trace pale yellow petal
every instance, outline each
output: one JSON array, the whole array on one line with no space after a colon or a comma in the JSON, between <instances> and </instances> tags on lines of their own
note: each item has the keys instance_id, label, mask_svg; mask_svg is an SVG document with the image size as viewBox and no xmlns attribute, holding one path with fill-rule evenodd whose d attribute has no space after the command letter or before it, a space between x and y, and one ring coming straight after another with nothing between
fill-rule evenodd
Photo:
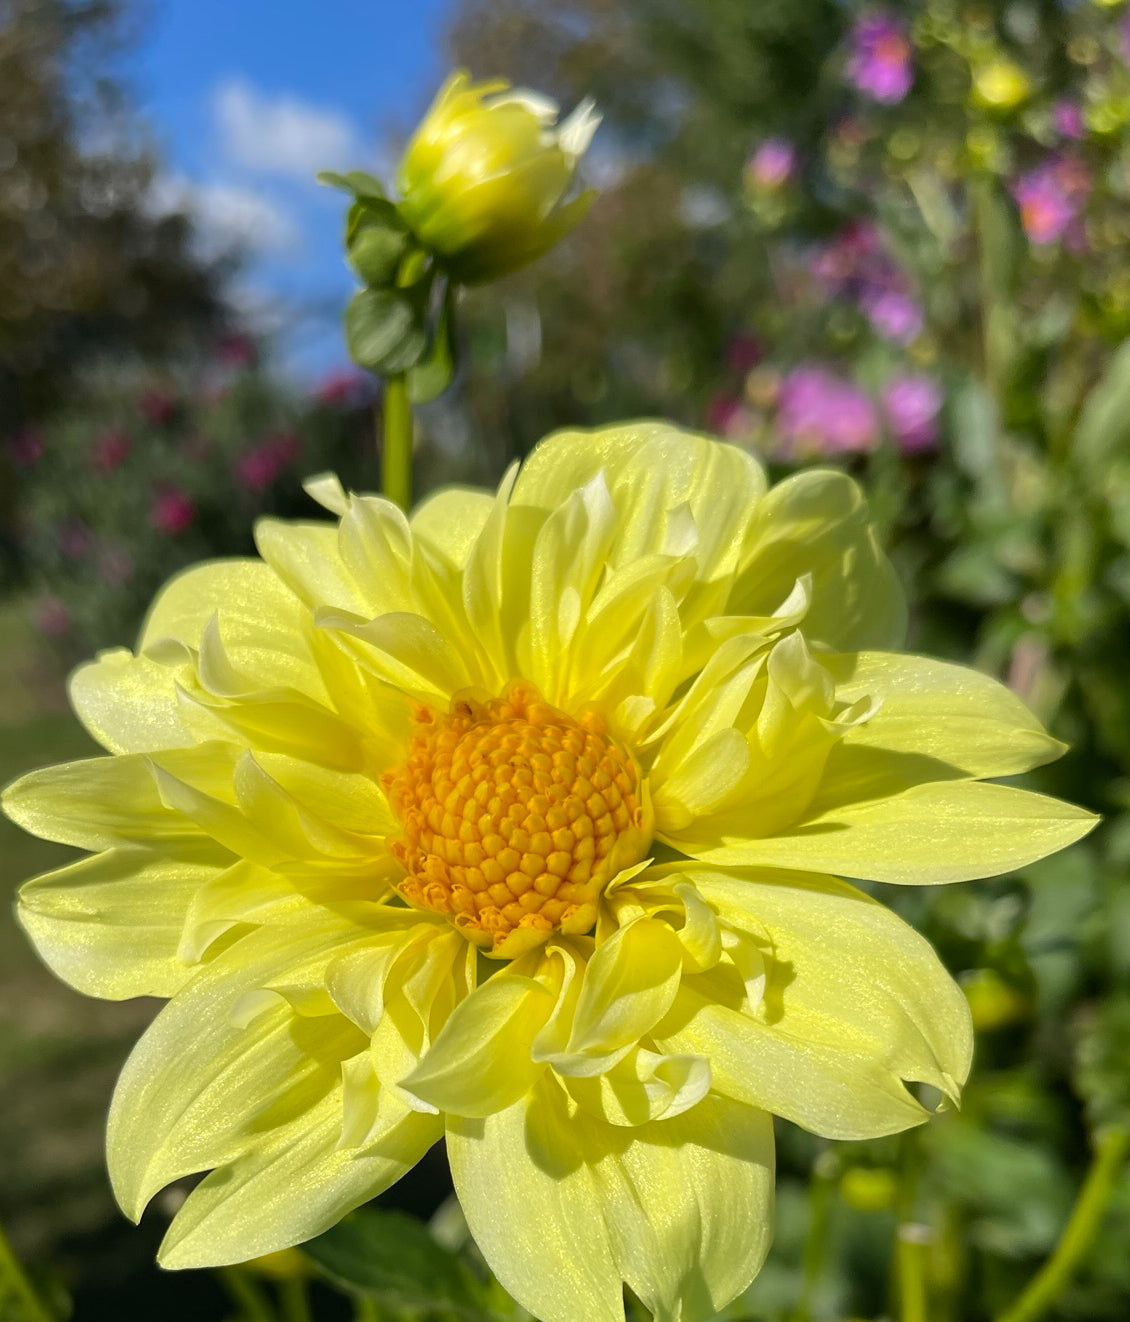
<instances>
[{"instance_id":1,"label":"pale yellow petal","mask_svg":"<svg viewBox=\"0 0 1130 1322\"><path fill-rule=\"evenodd\" d=\"M880 548L865 501L858 486L841 472L813 470L789 477L777 485L753 508L742 556L742 568L728 602L729 614L767 615L775 611L791 593L801 575L812 575L811 603L802 627L809 640L843 651L872 647L898 647L905 633L906 607L895 572Z\"/></svg>"},{"instance_id":2,"label":"pale yellow petal","mask_svg":"<svg viewBox=\"0 0 1130 1322\"><path fill-rule=\"evenodd\" d=\"M118 847L31 880L20 889L17 914L20 922L43 959L55 974L84 994L117 1000L138 996L172 996L190 975L190 966L177 955L187 913L198 891L224 871L230 857L210 845L158 852L138 847Z\"/></svg>"},{"instance_id":3,"label":"pale yellow petal","mask_svg":"<svg viewBox=\"0 0 1130 1322\"><path fill-rule=\"evenodd\" d=\"M530 978L501 971L479 987L455 1008L446 1025L414 1071L402 1083L402 1087L441 1111L463 1116L482 1117L510 1106L528 1091L545 1067L531 1060L531 1043L553 1010L554 998L544 985Z\"/></svg>"},{"instance_id":4,"label":"pale yellow petal","mask_svg":"<svg viewBox=\"0 0 1130 1322\"><path fill-rule=\"evenodd\" d=\"M860 778L859 791L852 794L855 799L876 796L866 792L868 771L888 766L895 785L899 759L880 760L880 752L892 752L912 759L932 759L960 775L982 778L1019 774L1061 755L1066 746L1046 733L1037 719L1008 687L971 668L920 657L874 651L820 658L834 679L837 698L849 704L870 697L876 705L872 715L845 733L841 750L834 753L828 776L838 783L822 790L823 798L842 800L847 797L846 778L853 773ZM949 778L944 770L932 776L924 765L917 779ZM898 788L907 786L909 768Z\"/></svg>"},{"instance_id":5,"label":"pale yellow petal","mask_svg":"<svg viewBox=\"0 0 1130 1322\"><path fill-rule=\"evenodd\" d=\"M988 877L1014 870L1072 844L1095 828L1097 817L1064 801L1016 788L981 782L952 781L919 785L897 795L834 808L803 820L777 835L759 838L754 814L734 815L717 837L695 836L693 825L681 837L684 849L705 861L725 865L750 865L824 872L870 880L911 884L934 884Z\"/></svg>"},{"instance_id":6,"label":"pale yellow petal","mask_svg":"<svg viewBox=\"0 0 1130 1322\"><path fill-rule=\"evenodd\" d=\"M683 1116L630 1129L609 1125L579 1112L571 1115L560 1089L547 1075L524 1100L486 1119L449 1122L448 1149L456 1189L473 1237L506 1290L544 1322L624 1322L621 1280L627 1282L660 1322L706 1322L749 1284L763 1261L772 1233L773 1146L769 1116L724 1099L708 1097Z\"/></svg>"},{"instance_id":7,"label":"pale yellow petal","mask_svg":"<svg viewBox=\"0 0 1130 1322\"><path fill-rule=\"evenodd\" d=\"M411 516L412 534L451 569L462 570L467 563L476 541L483 529L495 503L491 493L479 489L460 487L447 487L432 493L414 507Z\"/></svg>"},{"instance_id":8,"label":"pale yellow petal","mask_svg":"<svg viewBox=\"0 0 1130 1322\"><path fill-rule=\"evenodd\" d=\"M165 1269L193 1268L243 1262L303 1242L329 1229L351 1210L376 1196L403 1176L443 1134L439 1118L405 1111L364 1148L341 1148L342 1102L340 1085L303 1115L269 1134L259 1136L254 1147L204 1179L181 1206L161 1246L157 1259Z\"/></svg>"},{"instance_id":9,"label":"pale yellow petal","mask_svg":"<svg viewBox=\"0 0 1130 1322\"><path fill-rule=\"evenodd\" d=\"M193 734L182 722L177 703L176 684L179 676L188 667L162 663L146 657L135 657L128 650L120 648L101 652L95 660L78 667L69 678L68 691L72 707L88 732L112 753L139 753L163 748L188 746L194 742Z\"/></svg>"},{"instance_id":10,"label":"pale yellow petal","mask_svg":"<svg viewBox=\"0 0 1130 1322\"><path fill-rule=\"evenodd\" d=\"M199 970L160 1013L132 1051L119 1078L108 1118L107 1150L111 1179L121 1208L135 1220L158 1189L184 1175L218 1166L256 1147L265 1131L295 1119L339 1084L341 1060L358 1053L366 1039L340 1014L303 1019L281 996L262 996L264 988L316 979L332 957L375 938L373 931L323 910L313 910L305 928L257 929ZM253 1001L266 1008L249 1018L245 1007Z\"/></svg>"},{"instance_id":11,"label":"pale yellow petal","mask_svg":"<svg viewBox=\"0 0 1130 1322\"><path fill-rule=\"evenodd\" d=\"M927 1118L903 1082L925 1082L956 1099L968 1072L974 1043L967 1001L926 941L887 908L835 878L762 871L728 875L687 864L672 870L672 875L691 882L727 925L745 934L764 957L764 990L758 1005L743 1004L736 978L728 987L719 970L686 980L678 1001L654 1035L668 1050L701 1053L710 1061L715 1090L772 1111L830 1138L865 1138L895 1132Z\"/></svg>"},{"instance_id":12,"label":"pale yellow petal","mask_svg":"<svg viewBox=\"0 0 1130 1322\"><path fill-rule=\"evenodd\" d=\"M702 1056L657 1053L643 1048L636 1048L604 1074L594 1077L562 1077L561 1081L571 1097L593 1117L617 1126L639 1126L655 1120L677 1116L697 1105L711 1089L710 1063Z\"/></svg>"}]
</instances>

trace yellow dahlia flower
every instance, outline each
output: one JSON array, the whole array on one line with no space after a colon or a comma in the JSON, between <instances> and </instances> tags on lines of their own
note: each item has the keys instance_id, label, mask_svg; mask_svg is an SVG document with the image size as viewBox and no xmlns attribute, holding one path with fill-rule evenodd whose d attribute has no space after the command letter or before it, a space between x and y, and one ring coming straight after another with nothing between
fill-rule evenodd
<instances>
[{"instance_id":1,"label":"yellow dahlia flower","mask_svg":"<svg viewBox=\"0 0 1130 1322\"><path fill-rule=\"evenodd\" d=\"M1022 772L1062 751L1013 694L982 674L898 652L904 608L856 487L841 473L808 471L769 490L758 464L739 449L652 423L550 437L496 493L449 489L412 514L323 478L309 488L339 521L259 524L261 558L201 564L172 580L154 603L135 654L111 650L75 673L70 691L80 718L111 755L31 773L7 790L5 810L31 831L94 851L94 857L28 882L19 900L22 921L46 962L79 990L105 997L170 997L126 1064L111 1107L107 1152L115 1194L132 1218L166 1182L209 1169L175 1217L160 1254L168 1268L224 1263L266 1254L315 1235L392 1183L443 1135L469 1228L503 1285L543 1322L621 1322L625 1281L661 1321L706 1319L749 1285L771 1240L774 1113L833 1139L892 1134L927 1118L913 1083L955 1099L971 1063L968 1004L926 942L898 917L833 873L891 883L941 883L989 875L1027 863L1079 839L1093 820L1075 807L984 779Z\"/></svg>"}]
</instances>

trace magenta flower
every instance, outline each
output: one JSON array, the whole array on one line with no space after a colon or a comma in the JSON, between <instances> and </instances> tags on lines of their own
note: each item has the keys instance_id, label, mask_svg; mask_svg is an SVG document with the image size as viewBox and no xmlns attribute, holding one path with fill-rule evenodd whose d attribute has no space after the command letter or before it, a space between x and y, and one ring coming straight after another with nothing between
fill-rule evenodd
<instances>
[{"instance_id":1,"label":"magenta flower","mask_svg":"<svg viewBox=\"0 0 1130 1322\"><path fill-rule=\"evenodd\" d=\"M716 435L731 438L742 434L746 429L748 414L741 400L736 396L725 394L713 397L707 405L706 420L708 430Z\"/></svg>"},{"instance_id":2,"label":"magenta flower","mask_svg":"<svg viewBox=\"0 0 1130 1322\"><path fill-rule=\"evenodd\" d=\"M322 404L334 407L357 407L372 401L374 390L373 383L370 377L350 368L333 370L319 383L314 392L315 399Z\"/></svg>"},{"instance_id":3,"label":"magenta flower","mask_svg":"<svg viewBox=\"0 0 1130 1322\"><path fill-rule=\"evenodd\" d=\"M258 347L251 337L234 331L224 336L217 347L217 359L222 366L236 370L254 365L258 358Z\"/></svg>"},{"instance_id":4,"label":"magenta flower","mask_svg":"<svg viewBox=\"0 0 1130 1322\"><path fill-rule=\"evenodd\" d=\"M774 136L762 142L753 153L747 165L747 176L757 189L767 192L776 191L786 184L795 172L797 164L797 153L793 144L786 139Z\"/></svg>"},{"instance_id":5,"label":"magenta flower","mask_svg":"<svg viewBox=\"0 0 1130 1322\"><path fill-rule=\"evenodd\" d=\"M851 35L851 52L847 66L847 78L856 89L878 102L885 104L896 104L904 99L913 83L912 50L905 25L898 16L888 11L880 11L861 17L854 26Z\"/></svg>"},{"instance_id":6,"label":"magenta flower","mask_svg":"<svg viewBox=\"0 0 1130 1322\"><path fill-rule=\"evenodd\" d=\"M781 457L795 459L809 452L827 454L864 452L874 448L879 438L879 421L875 407L869 396L852 382L820 366L802 366L787 374L782 383L778 403L777 426L781 442Z\"/></svg>"},{"instance_id":7,"label":"magenta flower","mask_svg":"<svg viewBox=\"0 0 1130 1322\"><path fill-rule=\"evenodd\" d=\"M91 465L97 472L109 473L117 469L129 455L132 445L131 437L123 431L109 431L96 441L91 453Z\"/></svg>"},{"instance_id":8,"label":"magenta flower","mask_svg":"<svg viewBox=\"0 0 1130 1322\"><path fill-rule=\"evenodd\" d=\"M150 510L150 521L157 530L168 536L176 536L186 531L193 523L196 517L195 504L187 492L178 487L169 487L157 493Z\"/></svg>"},{"instance_id":9,"label":"magenta flower","mask_svg":"<svg viewBox=\"0 0 1130 1322\"><path fill-rule=\"evenodd\" d=\"M1068 236L1081 215L1090 193L1091 179L1085 164L1074 155L1064 154L1048 159L1018 177L1012 185L1013 195L1019 206L1022 225L1030 242L1038 246L1050 245Z\"/></svg>"},{"instance_id":10,"label":"magenta flower","mask_svg":"<svg viewBox=\"0 0 1130 1322\"><path fill-rule=\"evenodd\" d=\"M923 374L905 374L894 378L884 387L882 398L884 415L898 447L904 453L917 453L932 449L938 444L939 418L944 399L940 384L934 377Z\"/></svg>"},{"instance_id":11,"label":"magenta flower","mask_svg":"<svg viewBox=\"0 0 1130 1322\"><path fill-rule=\"evenodd\" d=\"M1061 137L1073 140L1079 140L1085 136L1086 128L1082 109L1077 103L1065 100L1057 103L1052 109L1052 125L1055 132Z\"/></svg>"},{"instance_id":12,"label":"magenta flower","mask_svg":"<svg viewBox=\"0 0 1130 1322\"><path fill-rule=\"evenodd\" d=\"M236 473L243 485L252 491L261 492L271 485L285 468L297 457L300 447L299 438L291 433L281 433L241 456L236 465Z\"/></svg>"},{"instance_id":13,"label":"magenta flower","mask_svg":"<svg viewBox=\"0 0 1130 1322\"><path fill-rule=\"evenodd\" d=\"M900 345L908 345L923 331L924 315L921 305L909 295L893 289L873 288L864 292L861 304L873 328L884 338Z\"/></svg>"}]
</instances>

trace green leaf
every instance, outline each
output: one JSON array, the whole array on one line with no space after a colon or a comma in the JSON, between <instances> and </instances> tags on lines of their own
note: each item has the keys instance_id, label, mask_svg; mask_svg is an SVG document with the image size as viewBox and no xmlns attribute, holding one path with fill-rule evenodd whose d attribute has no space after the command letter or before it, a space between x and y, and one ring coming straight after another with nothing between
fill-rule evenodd
<instances>
[{"instance_id":1,"label":"green leaf","mask_svg":"<svg viewBox=\"0 0 1130 1322\"><path fill-rule=\"evenodd\" d=\"M400 265L411 244L411 239L404 230L381 224L371 224L359 229L349 246L348 261L353 270L367 286L391 286L396 284Z\"/></svg>"},{"instance_id":2,"label":"green leaf","mask_svg":"<svg viewBox=\"0 0 1130 1322\"><path fill-rule=\"evenodd\" d=\"M1130 341L1126 341L1117 350L1103 378L1090 393L1084 406L1074 436L1073 453L1085 465L1105 465L1115 454L1125 454L1130 441Z\"/></svg>"},{"instance_id":3,"label":"green leaf","mask_svg":"<svg viewBox=\"0 0 1130 1322\"><path fill-rule=\"evenodd\" d=\"M320 184L353 194L356 198L368 200L380 200L386 198L382 184L373 176L361 171L351 171L343 174L331 171L321 171L315 176Z\"/></svg>"},{"instance_id":4,"label":"green leaf","mask_svg":"<svg viewBox=\"0 0 1130 1322\"><path fill-rule=\"evenodd\" d=\"M424 319L426 303L401 291L389 289L363 289L353 297L345 312L345 332L350 355L359 366L386 375L394 375L415 366L424 356L429 345Z\"/></svg>"},{"instance_id":5,"label":"green leaf","mask_svg":"<svg viewBox=\"0 0 1130 1322\"><path fill-rule=\"evenodd\" d=\"M441 312L431 337L427 354L408 374L409 395L413 403L426 403L442 394L450 385L456 367L455 298L454 284L449 283L445 291Z\"/></svg>"},{"instance_id":6,"label":"green leaf","mask_svg":"<svg viewBox=\"0 0 1130 1322\"><path fill-rule=\"evenodd\" d=\"M347 213L346 234L346 245L351 246L361 232L372 228L383 228L401 232L408 236L408 227L401 216L396 204L384 198L368 198L355 200Z\"/></svg>"},{"instance_id":7,"label":"green leaf","mask_svg":"<svg viewBox=\"0 0 1130 1322\"><path fill-rule=\"evenodd\" d=\"M303 1250L326 1276L345 1290L368 1298L395 1316L409 1314L448 1319L452 1322L500 1322L514 1313L501 1313L492 1302L492 1293L459 1256L439 1244L422 1223L403 1213L366 1208L354 1213L325 1234L303 1246Z\"/></svg>"}]
</instances>

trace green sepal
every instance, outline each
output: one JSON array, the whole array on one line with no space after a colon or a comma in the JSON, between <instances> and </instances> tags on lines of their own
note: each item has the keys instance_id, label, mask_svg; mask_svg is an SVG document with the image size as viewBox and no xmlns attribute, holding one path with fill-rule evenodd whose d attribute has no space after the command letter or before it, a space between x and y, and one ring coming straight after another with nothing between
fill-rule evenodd
<instances>
[{"instance_id":1,"label":"green sepal","mask_svg":"<svg viewBox=\"0 0 1130 1322\"><path fill-rule=\"evenodd\" d=\"M384 200L386 195L382 185L374 176L362 171L351 171L344 173L329 171L319 171L315 177L320 184L353 194L357 199L372 200Z\"/></svg>"},{"instance_id":2,"label":"green sepal","mask_svg":"<svg viewBox=\"0 0 1130 1322\"><path fill-rule=\"evenodd\" d=\"M428 336L426 326L427 291L366 288L354 295L345 312L345 332L350 355L359 366L386 376L407 371L421 361L428 349Z\"/></svg>"},{"instance_id":3,"label":"green sepal","mask_svg":"<svg viewBox=\"0 0 1130 1322\"><path fill-rule=\"evenodd\" d=\"M457 1322L498 1322L515 1317L514 1305L502 1311L498 1291L490 1288L459 1255L437 1243L424 1224L403 1213L367 1208L354 1213L327 1232L303 1246L303 1251L332 1282L349 1293L371 1299L389 1318L442 1318Z\"/></svg>"},{"instance_id":4,"label":"green sepal","mask_svg":"<svg viewBox=\"0 0 1130 1322\"><path fill-rule=\"evenodd\" d=\"M440 312L431 336L426 356L408 372L409 397L413 403L426 403L436 398L448 388L455 373L457 354L455 327L455 285L449 281L446 288Z\"/></svg>"},{"instance_id":5,"label":"green sepal","mask_svg":"<svg viewBox=\"0 0 1130 1322\"><path fill-rule=\"evenodd\" d=\"M351 268L366 285L378 287L396 285L402 261L408 253L412 242L406 231L382 224L365 224L358 229L348 247L347 260Z\"/></svg>"}]
</instances>

